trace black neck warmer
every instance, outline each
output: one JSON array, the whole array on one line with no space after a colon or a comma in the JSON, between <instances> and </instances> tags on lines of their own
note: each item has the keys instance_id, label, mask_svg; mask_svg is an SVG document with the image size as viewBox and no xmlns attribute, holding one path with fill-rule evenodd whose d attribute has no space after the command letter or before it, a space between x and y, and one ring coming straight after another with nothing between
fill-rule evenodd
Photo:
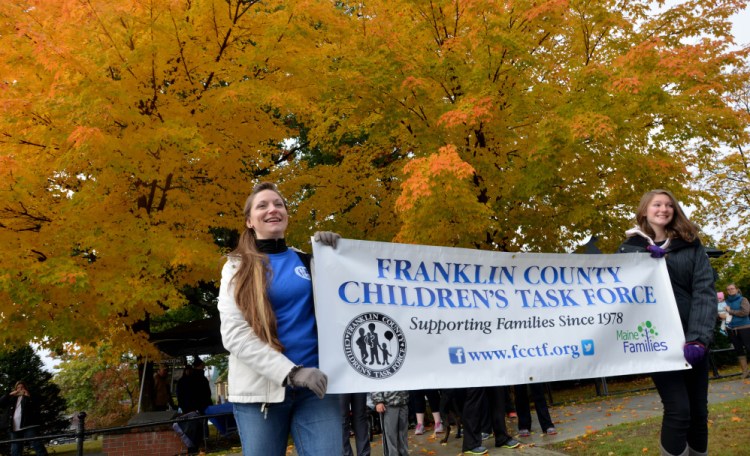
<instances>
[{"instance_id":1,"label":"black neck warmer","mask_svg":"<svg viewBox=\"0 0 750 456\"><path fill-rule=\"evenodd\" d=\"M258 250L262 253L269 254L282 253L288 250L284 238L279 239L256 239L255 243Z\"/></svg>"}]
</instances>

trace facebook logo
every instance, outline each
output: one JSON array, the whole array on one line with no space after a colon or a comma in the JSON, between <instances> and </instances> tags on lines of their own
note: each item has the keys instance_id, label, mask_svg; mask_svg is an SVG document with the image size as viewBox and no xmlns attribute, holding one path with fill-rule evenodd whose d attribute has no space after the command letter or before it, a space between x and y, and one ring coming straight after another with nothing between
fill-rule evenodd
<instances>
[{"instance_id":1,"label":"facebook logo","mask_svg":"<svg viewBox=\"0 0 750 456\"><path fill-rule=\"evenodd\" d=\"M451 364L465 364L466 362L465 353L463 347L449 347L449 359Z\"/></svg>"},{"instance_id":2,"label":"facebook logo","mask_svg":"<svg viewBox=\"0 0 750 456\"><path fill-rule=\"evenodd\" d=\"M586 339L581 341L582 351L583 355L586 356L591 356L595 354L594 343L594 341L590 339Z\"/></svg>"}]
</instances>

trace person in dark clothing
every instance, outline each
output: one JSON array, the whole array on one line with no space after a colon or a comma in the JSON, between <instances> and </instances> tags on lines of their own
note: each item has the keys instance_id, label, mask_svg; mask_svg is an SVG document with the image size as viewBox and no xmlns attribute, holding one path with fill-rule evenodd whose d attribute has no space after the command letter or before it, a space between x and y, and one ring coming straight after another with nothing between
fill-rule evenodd
<instances>
[{"instance_id":1,"label":"person in dark clothing","mask_svg":"<svg viewBox=\"0 0 750 456\"><path fill-rule=\"evenodd\" d=\"M178 404L182 412L185 413L196 411L202 414L208 406L212 404L210 384L205 376L204 371L205 364L197 357L192 366L186 367L184 372L177 385L177 392Z\"/></svg>"},{"instance_id":2,"label":"person in dark clothing","mask_svg":"<svg viewBox=\"0 0 750 456\"><path fill-rule=\"evenodd\" d=\"M370 437L370 427L367 404L367 393L350 393L339 395L343 426L343 456L353 456L353 452L350 441L350 429L353 431L355 438L356 451L358 456L370 456L371 452Z\"/></svg>"},{"instance_id":3,"label":"person in dark clothing","mask_svg":"<svg viewBox=\"0 0 750 456\"><path fill-rule=\"evenodd\" d=\"M463 434L462 453L468 455L483 455L488 453L487 448L482 445L483 435L482 437L483 418L489 415L492 429L495 434L495 446L503 448L512 449L520 447L520 443L508 435L505 423L504 387L473 387L465 389L465 400L462 414L463 426Z\"/></svg>"},{"instance_id":4,"label":"person in dark clothing","mask_svg":"<svg viewBox=\"0 0 750 456\"><path fill-rule=\"evenodd\" d=\"M196 358L193 364L193 379L191 383L196 404L195 405L196 409L203 414L207 407L213 404L210 384L208 379L205 374L205 364L200 358Z\"/></svg>"},{"instance_id":5,"label":"person in dark clothing","mask_svg":"<svg viewBox=\"0 0 750 456\"><path fill-rule=\"evenodd\" d=\"M556 435L557 433L549 411L548 405L546 401L543 383L534 383L527 385L514 385L516 410L517 410L519 437L530 437L532 426L532 421L528 389L531 389L531 393L534 401L534 405L541 430L543 434L552 435Z\"/></svg>"},{"instance_id":6,"label":"person in dark clothing","mask_svg":"<svg viewBox=\"0 0 750 456\"><path fill-rule=\"evenodd\" d=\"M491 434L494 435L495 447L499 447L509 449L514 449L520 447L520 443L509 435L506 423L506 391L508 387L504 386L485 387L486 403L486 415L489 419Z\"/></svg>"},{"instance_id":7,"label":"person in dark clothing","mask_svg":"<svg viewBox=\"0 0 750 456\"><path fill-rule=\"evenodd\" d=\"M0 407L8 409L8 417L10 425L10 439L16 439L32 438L38 435L40 427L40 421L38 403L30 394L24 382L18 381L15 385L13 390L0 398ZM33 440L31 444L37 456L45 456L48 454L41 440ZM23 442L11 443L11 456L21 456L23 451Z\"/></svg>"},{"instance_id":8,"label":"person in dark clothing","mask_svg":"<svg viewBox=\"0 0 750 456\"><path fill-rule=\"evenodd\" d=\"M197 356L192 366L186 366L185 370L177 385L178 405L184 417L192 417L204 414L206 408L212 404L210 384L204 373L205 363ZM193 420L182 423L182 431L192 445L188 445L188 454L196 453L203 444L208 431L207 422L203 420Z\"/></svg>"},{"instance_id":9,"label":"person in dark clothing","mask_svg":"<svg viewBox=\"0 0 750 456\"><path fill-rule=\"evenodd\" d=\"M190 377L193 371L192 366L188 365L183 369L182 375L178 381L176 387L177 403L182 413L187 413L186 407L191 406L192 402L190 398Z\"/></svg>"},{"instance_id":10,"label":"person in dark clothing","mask_svg":"<svg viewBox=\"0 0 750 456\"><path fill-rule=\"evenodd\" d=\"M670 280L686 341L683 350L685 359L693 368L686 370L653 373L652 378L663 403L663 413L660 442L662 455L706 455L708 446L708 410L707 403L709 370L707 348L712 340L714 325L717 318L717 296L714 287L715 275L698 235L698 229L686 216L673 195L665 190L653 190L643 195L636 213L637 227L626 232L627 238L620 247L619 252L649 252L653 258L665 258Z\"/></svg>"}]
</instances>

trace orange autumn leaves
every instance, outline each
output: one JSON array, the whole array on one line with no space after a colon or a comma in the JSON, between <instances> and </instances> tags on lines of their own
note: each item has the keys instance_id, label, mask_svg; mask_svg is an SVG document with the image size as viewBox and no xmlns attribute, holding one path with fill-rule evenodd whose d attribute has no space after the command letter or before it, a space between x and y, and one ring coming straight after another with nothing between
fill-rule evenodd
<instances>
[{"instance_id":1,"label":"orange autumn leaves","mask_svg":"<svg viewBox=\"0 0 750 456\"><path fill-rule=\"evenodd\" d=\"M408 163L404 168L404 172L407 177L402 186L402 194L397 200L398 211L410 211L420 199L432 197L435 191L440 189L445 192L449 192L457 186L461 180L468 178L474 171L472 166L461 160L454 145L448 145L441 148L436 154L421 158L417 158Z\"/></svg>"},{"instance_id":2,"label":"orange autumn leaves","mask_svg":"<svg viewBox=\"0 0 750 456\"><path fill-rule=\"evenodd\" d=\"M447 145L440 148L437 153L421 158L415 158L404 166L405 177L401 193L396 202L396 210L402 218L402 226L395 240L399 242L408 242L438 245L472 247L472 241L480 237L487 228L486 222L489 218L489 208L478 200L474 192L471 178L475 172L473 167L461 159L455 146Z\"/></svg>"},{"instance_id":3,"label":"orange autumn leaves","mask_svg":"<svg viewBox=\"0 0 750 456\"><path fill-rule=\"evenodd\" d=\"M286 241L305 250L312 230L335 230L345 237L510 251L570 251L594 233L601 237L600 249L611 251L630 222L632 207L645 188L671 188L686 204L705 199L717 212L723 201L746 201L735 179L747 164L740 153L729 154L717 169L712 146L731 140L744 147L746 121L723 98L748 80L740 60L747 52L729 53L720 35L691 45L687 39L698 30L728 33L722 22L740 7L740 2L700 1L700 8L676 8L662 16L647 16L647 0L580 2L559 0L496 2L490 0L414 2L375 0L364 3L219 0L171 1L23 0L0 3L0 35L4 39L0 107L0 304L7 343L43 336L55 344L113 342L122 350L141 349L126 328L148 314L153 318L184 305L183 287L216 280L220 253L211 230L241 228L241 203L257 180L276 181L289 200L294 219ZM714 169L719 192L694 193L686 174ZM51 316L66 323L48 325Z\"/></svg>"}]
</instances>

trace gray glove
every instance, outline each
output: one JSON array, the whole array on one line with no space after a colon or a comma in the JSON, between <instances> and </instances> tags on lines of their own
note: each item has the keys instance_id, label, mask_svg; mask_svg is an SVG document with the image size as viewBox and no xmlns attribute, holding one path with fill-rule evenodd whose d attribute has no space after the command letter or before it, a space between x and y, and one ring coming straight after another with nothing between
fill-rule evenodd
<instances>
[{"instance_id":1,"label":"gray glove","mask_svg":"<svg viewBox=\"0 0 750 456\"><path fill-rule=\"evenodd\" d=\"M305 387L309 389L321 399L324 397L327 387L327 376L320 370L316 368L306 368L302 367L290 373L288 384L294 387Z\"/></svg>"},{"instance_id":2,"label":"gray glove","mask_svg":"<svg viewBox=\"0 0 750 456\"><path fill-rule=\"evenodd\" d=\"M335 249L337 245L337 241L342 237L337 233L329 231L319 231L314 233L314 241L333 247Z\"/></svg>"}]
</instances>

